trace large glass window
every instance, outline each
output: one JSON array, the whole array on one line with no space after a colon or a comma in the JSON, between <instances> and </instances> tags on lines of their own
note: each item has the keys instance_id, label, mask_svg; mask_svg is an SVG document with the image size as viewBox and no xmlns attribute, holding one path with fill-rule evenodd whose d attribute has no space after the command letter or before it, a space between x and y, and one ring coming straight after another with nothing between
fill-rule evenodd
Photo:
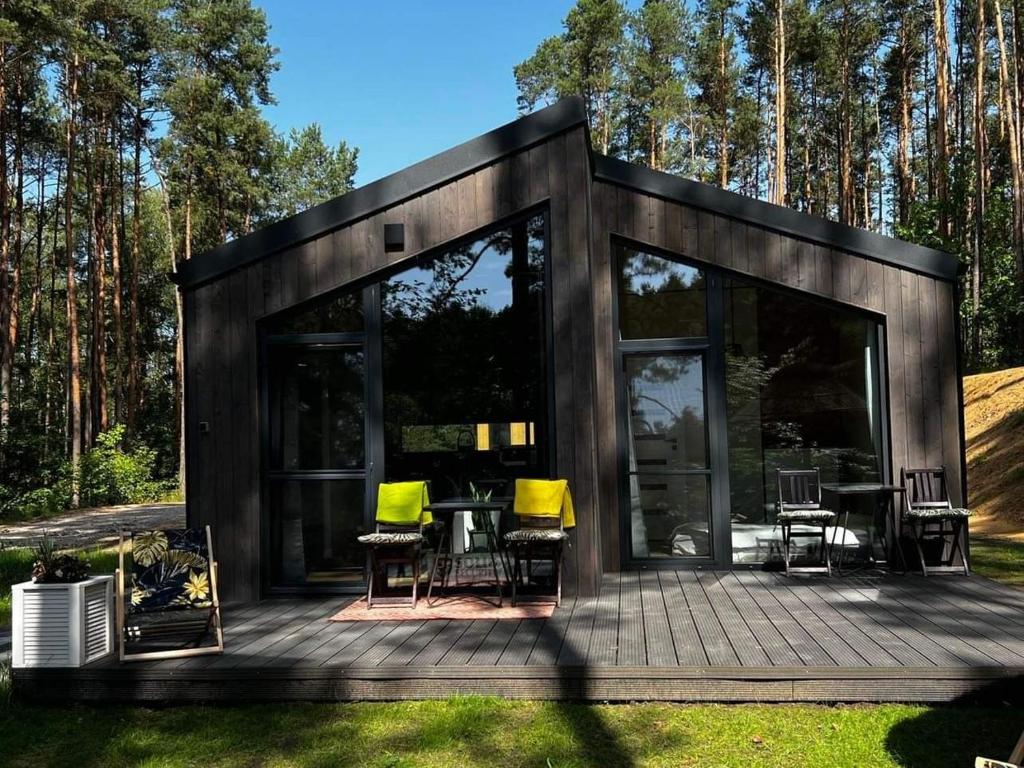
<instances>
[{"instance_id":1,"label":"large glass window","mask_svg":"<svg viewBox=\"0 0 1024 768\"><path fill-rule=\"evenodd\" d=\"M704 273L696 268L637 250L622 248L618 249L618 306L620 339L656 339L702 337L707 336L706 287Z\"/></svg>"},{"instance_id":2,"label":"large glass window","mask_svg":"<svg viewBox=\"0 0 1024 768\"><path fill-rule=\"evenodd\" d=\"M365 489L367 474L366 422L367 360L363 318L363 292L340 294L317 306L278 318L270 326L266 350L268 499L267 544L270 560L269 577L274 587L322 587L341 584L357 585L362 581L365 555L355 538L365 530Z\"/></svg>"},{"instance_id":3,"label":"large glass window","mask_svg":"<svg viewBox=\"0 0 1024 768\"><path fill-rule=\"evenodd\" d=\"M758 562L771 555L777 495L777 469L820 468L822 482L878 481L882 473L882 426L879 413L878 323L869 317L837 305L818 302L791 293L728 278L724 282L726 389L729 467L734 562Z\"/></svg>"},{"instance_id":4,"label":"large glass window","mask_svg":"<svg viewBox=\"0 0 1024 768\"><path fill-rule=\"evenodd\" d=\"M546 408L545 254L544 219L540 216L504 228L389 279L381 284L385 462L388 478L429 480L433 498L466 495L472 485L500 496L510 494L514 477L546 475L548 450Z\"/></svg>"}]
</instances>

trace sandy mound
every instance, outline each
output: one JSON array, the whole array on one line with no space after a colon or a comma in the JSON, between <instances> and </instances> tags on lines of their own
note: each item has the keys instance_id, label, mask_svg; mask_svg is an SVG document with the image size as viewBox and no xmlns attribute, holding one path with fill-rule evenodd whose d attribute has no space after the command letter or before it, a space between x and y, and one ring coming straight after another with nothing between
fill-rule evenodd
<instances>
[{"instance_id":1,"label":"sandy mound","mask_svg":"<svg viewBox=\"0 0 1024 768\"><path fill-rule=\"evenodd\" d=\"M972 531L980 534L1009 536L1024 541L1024 366L996 372L964 377L964 389L969 499L976 516L971 523Z\"/></svg>"}]
</instances>

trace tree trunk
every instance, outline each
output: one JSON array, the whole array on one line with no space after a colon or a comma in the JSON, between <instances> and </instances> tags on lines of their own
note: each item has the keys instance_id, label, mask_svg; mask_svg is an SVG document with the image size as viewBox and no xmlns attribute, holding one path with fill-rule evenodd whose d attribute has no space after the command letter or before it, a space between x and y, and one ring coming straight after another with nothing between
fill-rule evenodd
<instances>
[{"instance_id":1,"label":"tree trunk","mask_svg":"<svg viewBox=\"0 0 1024 768\"><path fill-rule=\"evenodd\" d=\"M855 192L853 183L852 160L852 152L851 77L851 65L849 55L850 36L849 27L849 11L848 4L844 2L841 26L840 47L842 51L840 64L841 80L839 154L839 219L841 223L853 225L855 217Z\"/></svg>"},{"instance_id":2,"label":"tree trunk","mask_svg":"<svg viewBox=\"0 0 1024 768\"><path fill-rule=\"evenodd\" d=\"M1021 150L1017 125L1017 114L1018 106L1011 83L1002 19L1001 0L995 0L995 19L1000 58L999 74L1000 96L1000 109L1009 153L1013 200L1013 248L1019 289L1024 291L1024 285L1020 282L1024 277L1024 198L1022 192Z\"/></svg>"},{"instance_id":3,"label":"tree trunk","mask_svg":"<svg viewBox=\"0 0 1024 768\"><path fill-rule=\"evenodd\" d=\"M67 275L66 297L67 317L68 375L68 399L70 442L70 458L73 476L72 507L78 507L80 500L78 475L82 446L81 372L79 341L77 294L77 278L75 272L73 214L74 193L76 108L77 100L79 59L76 51L68 63L66 76L67 102L65 210L65 256Z\"/></svg>"},{"instance_id":4,"label":"tree trunk","mask_svg":"<svg viewBox=\"0 0 1024 768\"><path fill-rule=\"evenodd\" d=\"M134 431L140 403L139 380L139 349L138 326L139 277L141 240L141 190L142 178L141 163L142 141L142 77L140 72L137 76L136 107L133 129L134 140L132 207L132 234L131 261L129 273L128 340L128 369L126 422L129 433Z\"/></svg>"},{"instance_id":5,"label":"tree trunk","mask_svg":"<svg viewBox=\"0 0 1024 768\"><path fill-rule=\"evenodd\" d=\"M776 0L775 51L775 81L776 85L775 104L776 133L775 140L775 166L773 202L779 205L786 205L786 190L787 186L786 163L787 150L786 143L786 36L784 13L784 0Z\"/></svg>"},{"instance_id":6,"label":"tree trunk","mask_svg":"<svg viewBox=\"0 0 1024 768\"><path fill-rule=\"evenodd\" d=\"M122 207L121 196L123 187L122 180L120 141L116 131L111 130L111 141L115 152L111 167L110 198L111 288L112 298L111 305L114 359L114 396L112 412L115 424L122 420L125 396L124 369L125 346L124 341L122 309L123 283L120 242L120 231Z\"/></svg>"},{"instance_id":7,"label":"tree trunk","mask_svg":"<svg viewBox=\"0 0 1024 768\"><path fill-rule=\"evenodd\" d=\"M908 225L912 191L910 145L912 130L911 104L913 83L913 76L910 60L909 18L905 17L901 20L899 36L900 64L899 79L898 105L897 109L899 118L897 145L897 201L898 223L902 226Z\"/></svg>"},{"instance_id":8,"label":"tree trunk","mask_svg":"<svg viewBox=\"0 0 1024 768\"><path fill-rule=\"evenodd\" d=\"M949 40L946 34L946 0L933 0L935 51L935 196L939 214L939 235L945 238L949 238L949 140L946 134L949 118Z\"/></svg>"},{"instance_id":9,"label":"tree trunk","mask_svg":"<svg viewBox=\"0 0 1024 768\"><path fill-rule=\"evenodd\" d=\"M984 90L986 25L984 0L979 0L976 4L975 31L975 58L974 113L973 122L975 146L975 195L972 285L972 357L976 365L981 361L982 345L979 321L981 294L984 278L984 219L986 207L985 172L986 141L985 128L985 103Z\"/></svg>"}]
</instances>

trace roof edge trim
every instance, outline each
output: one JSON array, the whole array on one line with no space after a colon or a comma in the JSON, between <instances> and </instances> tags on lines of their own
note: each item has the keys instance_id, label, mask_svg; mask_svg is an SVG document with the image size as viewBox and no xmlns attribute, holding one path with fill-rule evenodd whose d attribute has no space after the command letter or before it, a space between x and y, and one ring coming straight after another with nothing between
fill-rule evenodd
<instances>
[{"instance_id":1,"label":"roof edge trim","mask_svg":"<svg viewBox=\"0 0 1024 768\"><path fill-rule=\"evenodd\" d=\"M949 281L956 281L959 269L958 258L949 252L918 245L752 198L707 184L656 171L594 152L594 179L642 192L752 224L783 234L825 244L893 266Z\"/></svg>"},{"instance_id":2,"label":"roof edge trim","mask_svg":"<svg viewBox=\"0 0 1024 768\"><path fill-rule=\"evenodd\" d=\"M225 243L178 265L175 282L181 287L194 287L256 262L274 253L310 240L394 205L576 127L587 123L584 103L581 97L568 97L390 175L292 216Z\"/></svg>"}]
</instances>

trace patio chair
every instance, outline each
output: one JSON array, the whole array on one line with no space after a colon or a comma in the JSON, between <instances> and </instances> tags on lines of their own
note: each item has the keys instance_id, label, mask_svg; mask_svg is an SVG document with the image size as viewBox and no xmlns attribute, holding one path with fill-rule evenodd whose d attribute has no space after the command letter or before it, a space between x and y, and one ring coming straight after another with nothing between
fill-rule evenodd
<instances>
[{"instance_id":1,"label":"patio chair","mask_svg":"<svg viewBox=\"0 0 1024 768\"><path fill-rule=\"evenodd\" d=\"M568 540L567 528L575 527L574 511L567 480L516 479L513 510L520 527L505 534L505 542L512 551L514 559L512 578L512 606L517 604L517 590L523 576L522 561L527 562L527 580L532 579L532 565L534 560L550 560L552 564L556 607L561 603L561 563L565 544Z\"/></svg>"},{"instance_id":2,"label":"patio chair","mask_svg":"<svg viewBox=\"0 0 1024 768\"><path fill-rule=\"evenodd\" d=\"M126 533L121 531L118 552L119 566L115 575L117 595L116 617L120 661L175 658L223 652L224 644L217 581L217 564L213 557L211 529L197 528L143 531L129 534L131 545L131 560L126 560ZM200 645L207 636L213 637L213 645ZM149 648L132 652L129 644ZM126 582L130 579L130 592L126 594Z\"/></svg>"},{"instance_id":3,"label":"patio chair","mask_svg":"<svg viewBox=\"0 0 1024 768\"><path fill-rule=\"evenodd\" d=\"M969 567L962 545L962 537L971 513L970 509L953 507L949 498L945 466L940 468L901 469L901 479L905 492L901 526L909 527L916 547L923 577L938 572L961 572L969 576ZM928 539L941 541L944 550L949 539L949 558L938 566L927 566L923 544ZM961 557L959 566L953 564L956 553Z\"/></svg>"},{"instance_id":4,"label":"patio chair","mask_svg":"<svg viewBox=\"0 0 1024 768\"><path fill-rule=\"evenodd\" d=\"M778 470L778 507L775 520L782 531L784 564L787 576L793 573L825 573L831 576L831 555L827 538L827 526L835 516L833 511L821 507L821 489L819 468L794 470ZM820 549L821 565L793 567L791 563L792 556L791 545L793 538L820 538ZM794 524L807 527L813 530L793 530Z\"/></svg>"},{"instance_id":5,"label":"patio chair","mask_svg":"<svg viewBox=\"0 0 1024 768\"><path fill-rule=\"evenodd\" d=\"M379 484L375 532L358 536L358 541L368 547L370 560L370 576L367 587L367 610L372 609L375 589L384 590L387 586L387 568L392 565L410 565L412 572L412 586L409 604L415 609L417 603L422 561L422 552L425 541L423 526L432 522L427 485L423 480ZM388 600L392 605L396 600Z\"/></svg>"}]
</instances>

